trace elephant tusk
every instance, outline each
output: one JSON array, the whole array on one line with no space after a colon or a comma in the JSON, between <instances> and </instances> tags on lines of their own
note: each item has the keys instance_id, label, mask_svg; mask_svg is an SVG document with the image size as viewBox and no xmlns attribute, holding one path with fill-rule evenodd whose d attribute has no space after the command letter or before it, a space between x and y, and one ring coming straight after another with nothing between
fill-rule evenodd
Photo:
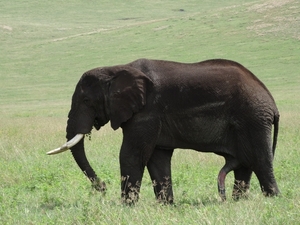
<instances>
[{"instance_id":1,"label":"elephant tusk","mask_svg":"<svg viewBox=\"0 0 300 225\"><path fill-rule=\"evenodd\" d=\"M69 149L78 143L84 136L84 134L77 134L76 136L60 147L55 149L48 152L47 151L47 155L51 155L60 153L65 151Z\"/></svg>"}]
</instances>

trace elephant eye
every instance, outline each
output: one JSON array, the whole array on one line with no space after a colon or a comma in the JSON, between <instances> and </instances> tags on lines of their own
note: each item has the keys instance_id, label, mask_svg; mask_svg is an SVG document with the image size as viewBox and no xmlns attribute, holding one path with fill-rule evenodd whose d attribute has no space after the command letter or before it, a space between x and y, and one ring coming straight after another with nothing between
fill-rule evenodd
<instances>
[{"instance_id":1,"label":"elephant eye","mask_svg":"<svg viewBox=\"0 0 300 225\"><path fill-rule=\"evenodd\" d=\"M86 105L90 105L91 101L89 98L84 98L83 101Z\"/></svg>"}]
</instances>

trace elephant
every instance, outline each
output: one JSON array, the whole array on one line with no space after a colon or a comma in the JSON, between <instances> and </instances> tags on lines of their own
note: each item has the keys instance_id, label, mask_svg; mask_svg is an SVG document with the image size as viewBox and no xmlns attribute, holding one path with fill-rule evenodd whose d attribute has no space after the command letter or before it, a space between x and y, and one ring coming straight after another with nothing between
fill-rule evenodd
<instances>
[{"instance_id":1,"label":"elephant","mask_svg":"<svg viewBox=\"0 0 300 225\"><path fill-rule=\"evenodd\" d=\"M195 150L201 152L211 152L225 158L225 164L220 170L217 178L218 192L222 200L226 200L225 185L225 178L230 171L234 171L234 182L232 195L234 199L238 199L249 191L250 181L253 171L257 177L262 191L265 196L276 196L280 194L274 174L273 163L279 128L279 113L273 97L267 88L253 73L237 62L224 59L212 59L194 63L183 63L161 60L154 60L142 58L126 64L92 69L82 75L73 93L71 108L69 112L66 130L67 142L61 147L48 152L50 156L70 149L76 162L98 191L106 192L106 184L96 174L89 163L85 154L84 143L85 136L90 133L93 127L98 130L110 121L111 127L115 130L121 127L123 134L123 138L119 155L121 179L121 200L127 204L133 204L138 201L144 169L147 168L153 183L154 192L157 200L167 203L173 203L174 199L172 186L171 167L171 158L175 148Z\"/></svg>"}]
</instances>

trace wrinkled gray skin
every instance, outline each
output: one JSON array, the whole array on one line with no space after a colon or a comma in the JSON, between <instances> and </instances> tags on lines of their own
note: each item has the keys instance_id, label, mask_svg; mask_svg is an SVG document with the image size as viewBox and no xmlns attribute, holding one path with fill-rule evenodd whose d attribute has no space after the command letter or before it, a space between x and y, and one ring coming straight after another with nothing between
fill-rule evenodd
<instances>
[{"instance_id":1,"label":"wrinkled gray skin","mask_svg":"<svg viewBox=\"0 0 300 225\"><path fill-rule=\"evenodd\" d=\"M71 139L78 133L86 134L90 133L93 126L98 130L104 125L110 121L113 129L123 128L123 140L120 152L121 184L122 199L126 203L134 203L138 198L144 169L146 166L154 184L154 191L157 199L169 203L173 203L173 195L170 162L174 148L189 149L204 152L212 152L224 157L226 162L218 176L218 190L221 197L225 201L225 178L227 173L233 170L235 179L233 191L233 197L237 199L248 191L252 172L256 174L263 192L267 196L273 196L280 193L273 172L273 161L278 131L279 114L272 96L263 83L248 70L236 62L219 59L189 64L156 60L140 59L128 64L109 67L96 68L84 73L77 85L72 99L72 103L67 126L67 140ZM97 190L102 191L106 189L105 183L100 181L86 158L84 148L84 138L78 144L71 148L72 153L77 163L86 176L90 179ZM274 123L274 135L272 138L272 127Z\"/></svg>"}]
</instances>

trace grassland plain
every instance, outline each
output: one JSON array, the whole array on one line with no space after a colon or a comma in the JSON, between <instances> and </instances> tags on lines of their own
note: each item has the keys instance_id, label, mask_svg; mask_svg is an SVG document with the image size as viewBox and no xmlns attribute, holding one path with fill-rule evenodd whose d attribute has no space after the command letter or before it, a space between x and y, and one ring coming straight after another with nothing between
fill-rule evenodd
<instances>
[{"instance_id":1,"label":"grassland plain","mask_svg":"<svg viewBox=\"0 0 300 225\"><path fill-rule=\"evenodd\" d=\"M148 1L84 1L80 0L26 1L0 1L0 172L0 224L300 224L300 187L298 178L300 161L300 106L299 102L300 86L299 62L300 48L300 3L296 0L239 1L235 0L221 1ZM66 153L58 156L46 156L45 152L64 142L66 119L74 87L83 72L94 67L124 63L141 57L173 60L185 62L193 62L211 58L226 58L238 61L255 73L267 86L273 94L281 113L280 132L274 164L275 174L283 196L276 198L263 198L257 179L253 176L249 199L236 202L230 199L224 203L220 202L216 188L216 176L224 160L212 154L204 154L191 151L176 150L172 162L176 206L161 206L155 201L149 176L145 171L140 202L134 207L125 207L120 202L118 153L121 140L121 130L113 132L108 125L98 132L92 132L92 140L86 143L88 157L101 178L107 182L109 189L105 197L93 191L85 177L81 174L70 154ZM227 180L228 195L231 190L233 177L230 173Z\"/></svg>"}]
</instances>

